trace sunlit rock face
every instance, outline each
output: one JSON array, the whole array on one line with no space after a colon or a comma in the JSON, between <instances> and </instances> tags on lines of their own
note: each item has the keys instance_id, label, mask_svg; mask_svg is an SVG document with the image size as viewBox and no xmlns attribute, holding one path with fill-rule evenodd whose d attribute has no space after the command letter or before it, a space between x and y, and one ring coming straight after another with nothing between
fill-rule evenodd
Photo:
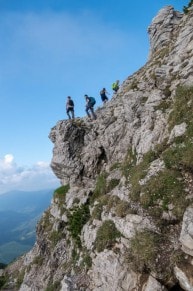
<instances>
[{"instance_id":1,"label":"sunlit rock face","mask_svg":"<svg viewBox=\"0 0 193 291\"><path fill-rule=\"evenodd\" d=\"M169 6L163 8L153 20L148 29L150 40L149 60L142 68L124 81L119 90L104 106L96 109L97 120L91 122L87 117L70 120L61 120L52 128L49 137L53 144L53 156L50 167L61 182L61 187L55 191L50 207L44 214L37 226L37 240L34 249L6 269L10 279L9 287L14 287L14 279L21 278L19 291L38 290L131 291L136 290L149 291L174 290L178 288L185 290L193 290L193 179L192 175L193 163L192 159L193 123L193 33L193 14L191 10L187 15L174 11L173 7Z\"/></svg>"},{"instance_id":2,"label":"sunlit rock face","mask_svg":"<svg viewBox=\"0 0 193 291\"><path fill-rule=\"evenodd\" d=\"M175 9L171 6L167 6L160 10L157 16L153 19L151 24L148 28L148 32L150 37L150 59L156 51L158 51L163 48L165 48L169 45L171 45L171 41L173 40L173 34L174 30L177 30L181 24L181 19L182 21L183 14L179 12L174 10Z\"/></svg>"}]
</instances>

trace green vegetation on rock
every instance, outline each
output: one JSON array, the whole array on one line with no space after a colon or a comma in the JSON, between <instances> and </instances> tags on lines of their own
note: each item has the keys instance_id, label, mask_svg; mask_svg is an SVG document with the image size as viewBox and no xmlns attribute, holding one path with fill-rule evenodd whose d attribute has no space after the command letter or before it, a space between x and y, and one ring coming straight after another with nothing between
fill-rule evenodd
<instances>
[{"instance_id":1,"label":"green vegetation on rock","mask_svg":"<svg viewBox=\"0 0 193 291\"><path fill-rule=\"evenodd\" d=\"M91 200L91 205L95 201L99 199L105 195L109 192L111 191L119 184L120 180L118 179L113 179L107 180L108 175L107 173L103 173L97 177L96 185L92 196L90 200Z\"/></svg>"},{"instance_id":2,"label":"green vegetation on rock","mask_svg":"<svg viewBox=\"0 0 193 291\"><path fill-rule=\"evenodd\" d=\"M145 178L146 175L150 165L153 160L155 160L155 158L156 156L154 151L148 151L144 156L142 161L137 165L136 164L132 166L132 168L130 171L130 180L129 178L132 188L132 190L130 195L133 201L138 201L139 199L141 189L141 185L139 183L140 180L144 178Z\"/></svg>"},{"instance_id":3,"label":"green vegetation on rock","mask_svg":"<svg viewBox=\"0 0 193 291\"><path fill-rule=\"evenodd\" d=\"M120 233L117 229L113 221L109 220L107 220L103 222L103 224L99 228L97 232L95 243L95 247L97 251L97 252L101 252L105 249L112 249L112 248L116 242L117 239L120 238L121 234Z\"/></svg>"},{"instance_id":4,"label":"green vegetation on rock","mask_svg":"<svg viewBox=\"0 0 193 291\"><path fill-rule=\"evenodd\" d=\"M105 173L103 173L97 177L97 179L95 189L91 198L91 202L93 202L99 197L105 194L106 194L107 190L107 180L106 182L107 174Z\"/></svg>"},{"instance_id":5,"label":"green vegetation on rock","mask_svg":"<svg viewBox=\"0 0 193 291\"><path fill-rule=\"evenodd\" d=\"M45 291L57 291L61 290L61 282L57 281L53 282L55 283L48 284L50 285L46 287L48 288L45 289Z\"/></svg>"},{"instance_id":6,"label":"green vegetation on rock","mask_svg":"<svg viewBox=\"0 0 193 291\"><path fill-rule=\"evenodd\" d=\"M149 269L153 271L157 267L155 266L156 262L156 258L158 253L160 236L157 234L148 230L144 230L136 233L136 235L131 239L130 244L130 248L127 254L126 255L126 259L131 267L134 271L144 272L144 271Z\"/></svg>"},{"instance_id":7,"label":"green vegetation on rock","mask_svg":"<svg viewBox=\"0 0 193 291\"><path fill-rule=\"evenodd\" d=\"M187 6L183 6L183 11L186 15L189 11L189 9L193 4L193 0L191 0L188 4Z\"/></svg>"},{"instance_id":8,"label":"green vegetation on rock","mask_svg":"<svg viewBox=\"0 0 193 291\"><path fill-rule=\"evenodd\" d=\"M81 231L84 225L86 224L90 217L90 212L88 204L82 204L84 205L74 207L73 210L72 208L68 214L68 229L71 235L78 247L81 247L81 242L80 237Z\"/></svg>"},{"instance_id":9,"label":"green vegetation on rock","mask_svg":"<svg viewBox=\"0 0 193 291\"><path fill-rule=\"evenodd\" d=\"M56 189L54 193L54 199L55 203L57 203L60 209L62 215L64 213L66 209L65 205L66 201L66 194L69 190L70 188L69 184L65 185L64 185Z\"/></svg>"},{"instance_id":10,"label":"green vegetation on rock","mask_svg":"<svg viewBox=\"0 0 193 291\"><path fill-rule=\"evenodd\" d=\"M6 276L0 276L0 290L1 290L3 286L4 288L7 282L7 280Z\"/></svg>"},{"instance_id":11,"label":"green vegetation on rock","mask_svg":"<svg viewBox=\"0 0 193 291\"><path fill-rule=\"evenodd\" d=\"M162 211L168 211L170 205L172 212L177 218L181 218L187 205L185 198L184 183L181 175L179 171L170 170L166 169L163 171L159 172L159 174L148 181L145 186L142 187L142 193L140 200L142 204L145 208L158 206Z\"/></svg>"},{"instance_id":12,"label":"green vegetation on rock","mask_svg":"<svg viewBox=\"0 0 193 291\"><path fill-rule=\"evenodd\" d=\"M58 199L60 204L62 203L64 204L65 202L66 194L69 190L70 188L69 184L65 185L64 185L56 189L54 193L54 200Z\"/></svg>"}]
</instances>

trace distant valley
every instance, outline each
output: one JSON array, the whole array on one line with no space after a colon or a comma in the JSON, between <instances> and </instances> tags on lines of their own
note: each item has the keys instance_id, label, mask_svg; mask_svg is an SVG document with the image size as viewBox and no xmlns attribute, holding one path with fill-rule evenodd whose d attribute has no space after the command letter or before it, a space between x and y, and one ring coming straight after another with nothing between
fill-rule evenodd
<instances>
[{"instance_id":1,"label":"distant valley","mask_svg":"<svg viewBox=\"0 0 193 291\"><path fill-rule=\"evenodd\" d=\"M36 238L36 225L42 214L49 206L53 195L54 189L50 190L44 190L32 192L18 191L13 191L0 195L0 259L0 263L8 264L19 256L30 250L33 246L35 242Z\"/></svg>"}]
</instances>

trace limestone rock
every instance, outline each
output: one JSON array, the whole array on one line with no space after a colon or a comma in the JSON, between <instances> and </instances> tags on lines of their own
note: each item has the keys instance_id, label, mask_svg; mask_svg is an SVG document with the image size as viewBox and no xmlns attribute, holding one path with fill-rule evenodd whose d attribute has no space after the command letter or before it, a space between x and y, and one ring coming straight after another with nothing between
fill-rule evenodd
<instances>
[{"instance_id":1,"label":"limestone rock","mask_svg":"<svg viewBox=\"0 0 193 291\"><path fill-rule=\"evenodd\" d=\"M168 143L169 141L169 143L172 142L175 137L177 137L182 136L186 131L187 125L185 122L179 125L174 126L174 128L173 128L169 137Z\"/></svg>"},{"instance_id":2,"label":"limestone rock","mask_svg":"<svg viewBox=\"0 0 193 291\"><path fill-rule=\"evenodd\" d=\"M161 49L165 47L170 44L172 37L172 33L174 28L178 26L182 17L182 13L180 13L176 11L173 10L175 9L171 6L167 6L165 7L159 11L158 15L153 19L151 24L148 29L148 30L150 37L150 44L151 48L150 53L150 58L157 51L155 50Z\"/></svg>"},{"instance_id":3,"label":"limestone rock","mask_svg":"<svg viewBox=\"0 0 193 291\"><path fill-rule=\"evenodd\" d=\"M193 256L193 207L188 207L184 215L183 220L182 228L180 236L180 241L182 244L182 248L184 252L192 256Z\"/></svg>"},{"instance_id":4,"label":"limestone rock","mask_svg":"<svg viewBox=\"0 0 193 291\"><path fill-rule=\"evenodd\" d=\"M165 287L160 284L156 279L151 276L150 275L147 281L144 285L142 291L162 291L166 290Z\"/></svg>"},{"instance_id":5,"label":"limestone rock","mask_svg":"<svg viewBox=\"0 0 193 291\"><path fill-rule=\"evenodd\" d=\"M188 291L192 291L193 289L193 282L192 273L193 269L192 267L191 274L188 274L187 270L185 269L186 270L181 270L180 268L176 266L174 269L176 277L178 280L180 284L180 286L184 289L182 290Z\"/></svg>"},{"instance_id":6,"label":"limestone rock","mask_svg":"<svg viewBox=\"0 0 193 291\"><path fill-rule=\"evenodd\" d=\"M123 263L115 253L111 251L106 251L104 252L99 254L93 261L93 266L91 271L89 272L95 287L90 290L101 291L105 290L110 291L133 290L137 284L138 280L138 275L124 267Z\"/></svg>"}]
</instances>

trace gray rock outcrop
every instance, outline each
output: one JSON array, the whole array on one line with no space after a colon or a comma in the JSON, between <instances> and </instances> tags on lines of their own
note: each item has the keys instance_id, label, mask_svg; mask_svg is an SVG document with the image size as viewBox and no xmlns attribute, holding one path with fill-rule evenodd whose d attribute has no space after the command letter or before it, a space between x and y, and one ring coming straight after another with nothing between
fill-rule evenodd
<instances>
[{"instance_id":1,"label":"gray rock outcrop","mask_svg":"<svg viewBox=\"0 0 193 291\"><path fill-rule=\"evenodd\" d=\"M173 35L174 30L178 29L179 25L181 25L181 20L183 16L183 14L179 12L174 10L175 9L171 6L167 6L160 10L158 15L153 19L151 24L148 29L148 32L150 36L150 58L158 51L171 45L171 42L174 42L174 33Z\"/></svg>"},{"instance_id":2,"label":"gray rock outcrop","mask_svg":"<svg viewBox=\"0 0 193 291\"><path fill-rule=\"evenodd\" d=\"M188 207L190 208L187 208L184 214L184 215L183 221L182 228L180 236L180 241L182 244L182 248L184 252L192 256L193 256L193 207Z\"/></svg>"}]
</instances>

